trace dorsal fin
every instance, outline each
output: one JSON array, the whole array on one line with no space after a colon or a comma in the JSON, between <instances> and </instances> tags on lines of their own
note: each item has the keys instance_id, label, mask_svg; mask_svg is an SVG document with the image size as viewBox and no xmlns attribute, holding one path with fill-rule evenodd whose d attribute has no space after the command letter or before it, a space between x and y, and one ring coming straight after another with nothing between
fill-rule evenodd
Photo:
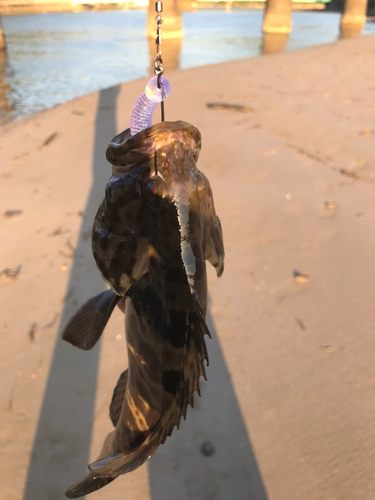
<instances>
[{"instance_id":1,"label":"dorsal fin","mask_svg":"<svg viewBox=\"0 0 375 500\"><path fill-rule=\"evenodd\" d=\"M121 298L109 289L94 296L81 306L81 307L70 320L66 326L62 334L62 339L81 349L88 350L92 348L99 339L108 321L115 306Z\"/></svg>"},{"instance_id":2,"label":"dorsal fin","mask_svg":"<svg viewBox=\"0 0 375 500\"><path fill-rule=\"evenodd\" d=\"M115 428L120 416L123 403L125 395L128 378L128 370L125 370L120 376L117 383L113 393L112 399L110 405L109 416Z\"/></svg>"}]
</instances>

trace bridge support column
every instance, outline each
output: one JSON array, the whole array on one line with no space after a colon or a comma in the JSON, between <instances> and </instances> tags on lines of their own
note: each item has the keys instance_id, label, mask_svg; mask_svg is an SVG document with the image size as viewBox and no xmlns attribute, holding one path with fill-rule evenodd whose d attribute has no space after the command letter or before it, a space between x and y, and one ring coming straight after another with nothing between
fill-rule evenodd
<instances>
[{"instance_id":1,"label":"bridge support column","mask_svg":"<svg viewBox=\"0 0 375 500\"><path fill-rule=\"evenodd\" d=\"M292 14L292 0L267 0L265 8L262 31L265 33L284 33L282 34L290 33L292 30L291 14Z\"/></svg>"},{"instance_id":2,"label":"bridge support column","mask_svg":"<svg viewBox=\"0 0 375 500\"><path fill-rule=\"evenodd\" d=\"M180 0L163 0L163 13L162 11L163 22L161 27L162 31L162 39L173 38L182 38L184 33L183 32L182 18L181 11ZM155 0L149 0L147 23L147 34L149 38L156 38L156 26L155 19L156 15L155 8ZM163 42L162 44L162 53L163 51Z\"/></svg>"},{"instance_id":3,"label":"bridge support column","mask_svg":"<svg viewBox=\"0 0 375 500\"><path fill-rule=\"evenodd\" d=\"M0 16L0 50L5 50L6 48L6 44L4 35L2 27L1 18Z\"/></svg>"},{"instance_id":4,"label":"bridge support column","mask_svg":"<svg viewBox=\"0 0 375 500\"><path fill-rule=\"evenodd\" d=\"M343 14L341 20L340 26L340 30L342 35L348 32L352 32L355 34L360 34L366 21L367 0L345 0Z\"/></svg>"},{"instance_id":5,"label":"bridge support column","mask_svg":"<svg viewBox=\"0 0 375 500\"><path fill-rule=\"evenodd\" d=\"M261 48L262 54L268 54L275 53L283 51L286 45L289 38L289 33L268 33L263 33L262 42Z\"/></svg>"}]
</instances>

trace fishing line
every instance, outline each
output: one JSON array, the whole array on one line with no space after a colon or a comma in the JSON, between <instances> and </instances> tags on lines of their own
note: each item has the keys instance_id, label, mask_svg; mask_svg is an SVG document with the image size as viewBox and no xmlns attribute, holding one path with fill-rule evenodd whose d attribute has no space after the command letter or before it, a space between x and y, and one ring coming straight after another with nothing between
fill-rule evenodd
<instances>
[{"instance_id":1,"label":"fishing line","mask_svg":"<svg viewBox=\"0 0 375 500\"><path fill-rule=\"evenodd\" d=\"M164 102L170 93L170 84L167 79L162 76L164 72L161 54L161 27L163 20L161 13L163 10L163 5L161 1L157 1L155 4L156 15L155 20L157 26L155 43L156 45L156 58L154 62L154 73L156 76L149 81L144 91L133 107L130 122L130 127L131 135L134 135L144 129L152 126L152 121L153 113L158 103L161 103L161 122L165 121L165 113Z\"/></svg>"},{"instance_id":2,"label":"fishing line","mask_svg":"<svg viewBox=\"0 0 375 500\"><path fill-rule=\"evenodd\" d=\"M154 72L158 79L157 84L158 88L161 89L161 77L164 73L162 57L161 56L161 25L163 22L163 18L161 14L163 10L163 3L160 1L155 1L155 8L156 14L155 21L157 26L155 43L156 45L156 58L154 64ZM165 121L164 98L161 102L161 121Z\"/></svg>"}]
</instances>

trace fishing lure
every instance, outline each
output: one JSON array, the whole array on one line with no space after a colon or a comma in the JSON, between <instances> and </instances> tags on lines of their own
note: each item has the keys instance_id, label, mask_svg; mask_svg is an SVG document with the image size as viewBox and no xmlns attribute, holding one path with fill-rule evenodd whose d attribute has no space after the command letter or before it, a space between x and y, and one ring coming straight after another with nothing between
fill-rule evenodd
<instances>
[{"instance_id":1,"label":"fishing lure","mask_svg":"<svg viewBox=\"0 0 375 500\"><path fill-rule=\"evenodd\" d=\"M169 96L171 88L170 84L166 78L162 77L160 79L157 77L153 77L148 83L144 91L139 98L134 106L130 121L130 127L131 135L134 135L142 130L151 126L152 122L153 113L158 103L162 102Z\"/></svg>"},{"instance_id":2,"label":"fishing lure","mask_svg":"<svg viewBox=\"0 0 375 500\"><path fill-rule=\"evenodd\" d=\"M201 146L201 135L197 128L183 121L159 123L151 127L152 111L156 101L168 93L168 82L159 74L146 89L133 110L131 127L115 137L108 146L106 156L112 167L112 174L105 188L105 196L97 211L92 230L92 250L98 268L110 288L87 301L65 327L62 338L83 350L91 349L99 339L116 304L125 314L125 328L129 367L119 377L110 405L110 417L115 429L107 436L98 459L90 465L88 473L66 491L67 498L77 498L101 488L119 476L136 469L150 457L180 423L181 415L186 419L187 405L194 405L194 391L200 394L199 377L205 375L204 359L209 364L204 336L210 334L206 324L207 296L206 259L212 264L220 278L224 267L224 251L221 225L215 211L212 192L208 179L196 166Z\"/></svg>"}]
</instances>

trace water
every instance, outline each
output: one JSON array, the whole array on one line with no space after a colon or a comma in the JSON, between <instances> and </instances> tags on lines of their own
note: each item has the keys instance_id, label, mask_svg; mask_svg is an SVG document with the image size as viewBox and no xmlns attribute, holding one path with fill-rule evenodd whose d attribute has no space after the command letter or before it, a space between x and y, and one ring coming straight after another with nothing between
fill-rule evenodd
<instances>
[{"instance_id":1,"label":"water","mask_svg":"<svg viewBox=\"0 0 375 500\"><path fill-rule=\"evenodd\" d=\"M103 88L148 75L154 58L154 44L149 45L146 36L146 10L141 10L127 11L102 11L74 13L57 13L15 16L3 16L2 20L8 46L8 55L6 60L0 56L0 117L22 117ZM236 10L228 11L215 9L183 13L185 36L183 40L167 46L167 40L163 41L164 49L163 53L166 69L190 67L258 56L261 52L261 28L263 11L259 10ZM336 13L316 12L294 12L293 17L293 30L284 50L292 50L332 42L338 39L340 15ZM375 23L367 23L362 34L375 34Z\"/></svg>"}]
</instances>

